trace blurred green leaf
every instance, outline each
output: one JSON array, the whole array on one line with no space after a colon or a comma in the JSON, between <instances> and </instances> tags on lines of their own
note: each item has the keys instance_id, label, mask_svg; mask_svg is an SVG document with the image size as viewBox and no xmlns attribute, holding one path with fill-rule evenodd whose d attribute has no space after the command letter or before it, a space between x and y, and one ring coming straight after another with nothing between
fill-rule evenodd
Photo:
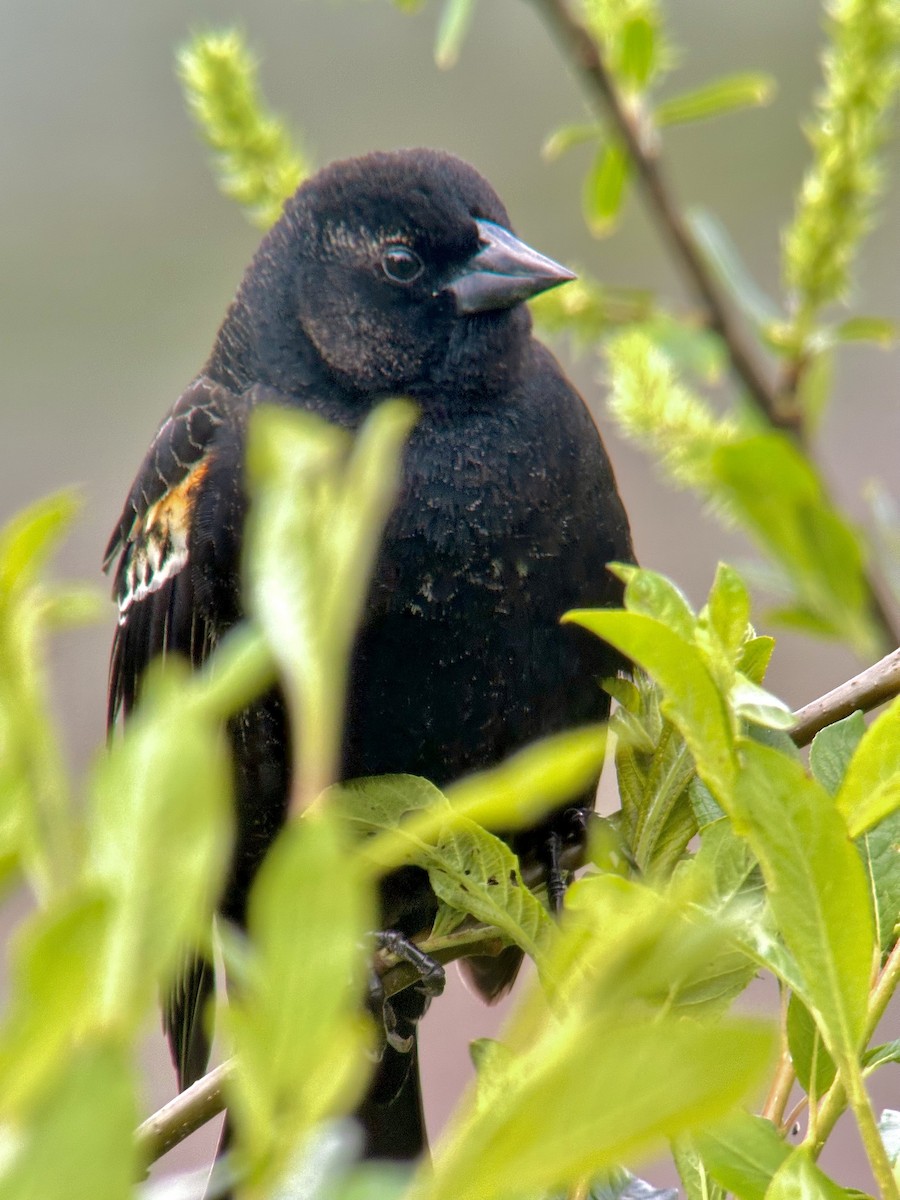
<instances>
[{"instance_id":1,"label":"blurred green leaf","mask_svg":"<svg viewBox=\"0 0 900 1200\"><path fill-rule=\"evenodd\" d=\"M542 815L560 807L567 801L575 801L596 786L604 760L606 743L606 728L602 725L592 725L549 736L518 751L493 768L467 776L446 788L446 796L455 811L484 826L506 832L530 826Z\"/></svg>"},{"instance_id":2,"label":"blurred green leaf","mask_svg":"<svg viewBox=\"0 0 900 1200\"><path fill-rule=\"evenodd\" d=\"M261 867L249 901L248 926L251 945L241 990L221 1016L230 1044L238 1058L229 1089L229 1109L237 1135L236 1153L251 1182L247 1195L262 1195L290 1164L306 1135L324 1118L349 1110L360 1097L369 1066L365 1051L371 1038L362 1011L367 961L362 949L367 934L377 925L374 898L336 822L319 812L287 825L276 840Z\"/></svg>"},{"instance_id":3,"label":"blurred green leaf","mask_svg":"<svg viewBox=\"0 0 900 1200\"><path fill-rule=\"evenodd\" d=\"M42 578L47 564L79 506L72 492L62 492L35 503L12 518L0 531L0 883L18 867L23 867L33 888L43 900L71 883L78 860L79 848L59 738L51 713L48 684L45 678L46 635L74 612L72 591ZM81 600L74 602L81 616Z\"/></svg>"},{"instance_id":4,"label":"blurred green leaf","mask_svg":"<svg viewBox=\"0 0 900 1200\"><path fill-rule=\"evenodd\" d=\"M657 124L663 127L712 118L744 108L761 106L769 103L776 90L776 81L769 75L748 72L722 77L689 92L684 93L661 103L656 107L654 115Z\"/></svg>"},{"instance_id":5,"label":"blurred green leaf","mask_svg":"<svg viewBox=\"0 0 900 1200\"><path fill-rule=\"evenodd\" d=\"M697 1133L694 1139L706 1167L719 1183L741 1200L764 1200L772 1178L781 1165L792 1152L770 1121L746 1112L734 1112L723 1122Z\"/></svg>"},{"instance_id":6,"label":"blurred green leaf","mask_svg":"<svg viewBox=\"0 0 900 1200\"><path fill-rule=\"evenodd\" d=\"M567 1185L638 1154L691 1127L699 1126L728 1110L758 1079L772 1049L772 1035L763 1023L729 1018L711 1027L661 1014L654 1022L596 1018L564 1021L551 1028L507 1070L498 1069L497 1091L505 1100L475 1115L462 1115L435 1152L434 1174L428 1194L434 1200L494 1200ZM567 1104L547 1104L547 1096L567 1096Z\"/></svg>"},{"instance_id":7,"label":"blurred green leaf","mask_svg":"<svg viewBox=\"0 0 900 1200\"><path fill-rule=\"evenodd\" d=\"M753 278L725 227L713 213L703 208L694 208L688 214L689 225L705 256L718 277L724 284L735 303L753 324L761 330L778 321L782 315L776 303Z\"/></svg>"},{"instance_id":8,"label":"blurred green leaf","mask_svg":"<svg viewBox=\"0 0 900 1200\"><path fill-rule=\"evenodd\" d=\"M24 1134L5 1130L3 1160L0 1164L0 1199L5 1200L125 1200L132 1195L133 1180L139 1175L133 1139L136 1110L131 1064L125 1047L113 1040L85 1044L76 1050L52 1085L36 1104Z\"/></svg>"},{"instance_id":9,"label":"blurred green leaf","mask_svg":"<svg viewBox=\"0 0 900 1200\"><path fill-rule=\"evenodd\" d=\"M656 60L656 29L654 23L644 14L638 13L625 21L620 34L619 70L621 81L626 91L642 92L653 76Z\"/></svg>"},{"instance_id":10,"label":"blurred green leaf","mask_svg":"<svg viewBox=\"0 0 900 1200\"><path fill-rule=\"evenodd\" d=\"M866 729L865 721L861 712L857 711L849 716L826 727L816 734L810 747L810 767L813 775L832 796L837 793L844 778L848 764Z\"/></svg>"},{"instance_id":11,"label":"blurred green leaf","mask_svg":"<svg viewBox=\"0 0 900 1200\"><path fill-rule=\"evenodd\" d=\"M844 636L867 658L877 651L878 642L869 611L869 594L863 571L863 554L856 535L830 503L812 467L781 433L769 433L743 439L718 449L712 458L712 468L731 510L767 553L774 556L791 580L807 613L838 636Z\"/></svg>"},{"instance_id":12,"label":"blurred green leaf","mask_svg":"<svg viewBox=\"0 0 900 1200\"><path fill-rule=\"evenodd\" d=\"M8 1122L19 1123L37 1095L56 1086L51 1082L64 1067L75 1045L103 1025L97 989L112 912L108 897L99 889L84 889L69 897L57 899L51 907L32 915L17 931L12 946L11 997L0 1035L0 1111Z\"/></svg>"},{"instance_id":13,"label":"blurred green leaf","mask_svg":"<svg viewBox=\"0 0 900 1200\"><path fill-rule=\"evenodd\" d=\"M851 758L836 796L836 805L846 820L852 837L858 836L867 829L883 820L900 806L900 697L896 697L864 732Z\"/></svg>"},{"instance_id":14,"label":"blurred green leaf","mask_svg":"<svg viewBox=\"0 0 900 1200\"><path fill-rule=\"evenodd\" d=\"M460 50L470 27L477 0L444 0L437 32L434 53L435 63L441 69L449 69L456 65Z\"/></svg>"},{"instance_id":15,"label":"blurred green leaf","mask_svg":"<svg viewBox=\"0 0 900 1200\"><path fill-rule=\"evenodd\" d=\"M619 215L632 169L627 150L618 142L610 142L599 150L585 180L582 196L582 207L589 230L596 237L604 237L611 233Z\"/></svg>"},{"instance_id":16,"label":"blurred green leaf","mask_svg":"<svg viewBox=\"0 0 900 1200\"><path fill-rule=\"evenodd\" d=\"M834 338L841 342L873 342L885 348L889 347L897 340L898 332L897 322L886 318L859 316L846 319L833 329Z\"/></svg>"},{"instance_id":17,"label":"blurred green leaf","mask_svg":"<svg viewBox=\"0 0 900 1200\"><path fill-rule=\"evenodd\" d=\"M547 162L555 161L570 149L589 142L599 142L604 135L605 127L595 121L590 123L572 123L561 126L546 138L541 149L541 154Z\"/></svg>"},{"instance_id":18,"label":"blurred green leaf","mask_svg":"<svg viewBox=\"0 0 900 1200\"><path fill-rule=\"evenodd\" d=\"M723 379L728 367L728 354L725 342L718 333L690 318L678 319L660 311L641 321L639 327L640 332L645 333L681 370L689 372L702 381L709 384L718 383Z\"/></svg>"},{"instance_id":19,"label":"blurred green leaf","mask_svg":"<svg viewBox=\"0 0 900 1200\"><path fill-rule=\"evenodd\" d=\"M787 1035L792 1062L801 1086L807 1094L822 1098L836 1077L836 1067L823 1042L815 1021L804 1004L796 995L792 995L788 1006Z\"/></svg>"},{"instance_id":20,"label":"blurred green leaf","mask_svg":"<svg viewBox=\"0 0 900 1200\"><path fill-rule=\"evenodd\" d=\"M828 793L805 774L802 764L768 747L747 740L741 745L740 766L734 781L732 818L739 833L746 836L761 866L768 886L769 900L780 931L803 974L805 999L811 1002L818 1026L832 1055L838 1063L856 1059L865 1025L875 943L869 890L860 860Z\"/></svg>"},{"instance_id":21,"label":"blurred green leaf","mask_svg":"<svg viewBox=\"0 0 900 1200\"><path fill-rule=\"evenodd\" d=\"M248 470L251 498L246 569L251 613L265 633L285 685L298 766L291 799L292 812L302 811L336 777L350 652L369 589L369 583L384 528L399 486L403 446L415 420L415 409L406 401L386 401L368 416L355 438L309 413L269 408L253 413L248 446Z\"/></svg>"},{"instance_id":22,"label":"blurred green leaf","mask_svg":"<svg viewBox=\"0 0 900 1200\"><path fill-rule=\"evenodd\" d=\"M185 702L187 670L168 667L145 678L141 704L128 723L124 736L113 744L97 769L88 819L87 878L104 887L114 902L103 965L96 981L98 1001L109 1020L137 1025L144 1017L161 983L168 982L186 946L205 935L224 875L230 844L231 768L218 720L206 718Z\"/></svg>"}]
</instances>

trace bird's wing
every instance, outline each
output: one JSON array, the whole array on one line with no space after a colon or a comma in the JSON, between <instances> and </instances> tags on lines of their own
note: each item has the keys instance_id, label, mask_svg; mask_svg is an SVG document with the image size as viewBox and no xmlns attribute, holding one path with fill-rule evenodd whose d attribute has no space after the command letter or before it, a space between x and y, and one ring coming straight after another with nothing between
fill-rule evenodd
<instances>
[{"instance_id":1,"label":"bird's wing","mask_svg":"<svg viewBox=\"0 0 900 1200\"><path fill-rule=\"evenodd\" d=\"M217 434L245 401L227 389L202 376L185 391L162 424L147 453L106 550L103 569L113 571L113 591L120 613L111 655L107 719L111 728L121 711L126 717L136 701L143 672L155 657L174 652L185 656L197 667L211 649L215 634L197 608L189 560L191 524L199 492L214 460ZM204 1072L210 1046L202 1018L206 1003L214 988L213 966L201 955L189 954L164 1004L163 1023L183 1088Z\"/></svg>"},{"instance_id":2,"label":"bird's wing","mask_svg":"<svg viewBox=\"0 0 900 1200\"><path fill-rule=\"evenodd\" d=\"M111 656L107 721L112 725L121 711L127 716L135 701L142 673L155 657L170 652L182 653L198 666L209 650L209 635L200 625L187 566L192 517L200 489L212 463L217 432L228 422L241 398L202 375L184 392L161 425L141 465L104 555L104 570L113 570L113 593L120 613Z\"/></svg>"}]
</instances>

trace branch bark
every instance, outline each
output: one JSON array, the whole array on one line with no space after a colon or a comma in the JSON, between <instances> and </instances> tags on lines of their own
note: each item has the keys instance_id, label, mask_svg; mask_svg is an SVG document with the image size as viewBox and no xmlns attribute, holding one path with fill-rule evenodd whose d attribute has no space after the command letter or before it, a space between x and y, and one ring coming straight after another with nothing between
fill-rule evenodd
<instances>
[{"instance_id":1,"label":"branch bark","mask_svg":"<svg viewBox=\"0 0 900 1200\"><path fill-rule=\"evenodd\" d=\"M849 715L856 710L869 711L900 694L900 648L883 658L866 670L795 712L797 723L790 733L795 744L802 747L808 744L819 731L828 725Z\"/></svg>"}]
</instances>

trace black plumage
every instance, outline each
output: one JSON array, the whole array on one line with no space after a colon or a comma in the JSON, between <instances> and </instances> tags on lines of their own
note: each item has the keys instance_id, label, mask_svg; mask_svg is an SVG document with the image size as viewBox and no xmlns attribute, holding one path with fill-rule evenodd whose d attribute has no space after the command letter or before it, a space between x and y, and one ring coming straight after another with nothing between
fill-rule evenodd
<instances>
[{"instance_id":1,"label":"black plumage","mask_svg":"<svg viewBox=\"0 0 900 1200\"><path fill-rule=\"evenodd\" d=\"M245 508L243 469L247 416L260 402L297 406L353 429L382 397L412 396L422 412L405 454L401 497L387 527L354 656L341 770L344 778L390 772L415 772L440 784L494 763L537 737L608 715L608 701L596 681L619 666L612 650L558 619L570 607L618 605L622 591L605 564L632 557L627 521L600 437L582 400L547 349L533 338L525 298L572 276L513 237L503 204L476 171L447 154L414 149L335 163L301 186L259 248L218 333L211 357L159 429L107 550L121 612L111 662L110 721L132 708L146 664L163 650L181 652L197 665L241 614L239 563ZM233 866L220 909L240 924L253 875L284 816L291 763L282 700L275 691L232 720L238 830ZM415 1056L388 1049L362 1114L371 1153L405 1158L424 1144ZM199 1016L213 979L205 963L190 963L166 1007L165 1021L183 1086L203 1070L208 1050ZM426 927L435 907L423 875L408 869L384 881L383 925L411 936ZM581 837L578 816L593 804L590 795L512 840L520 855L550 867L561 842ZM467 965L471 979L490 1000L510 986L521 957L516 950ZM412 992L398 999L398 1019L413 1029L425 1003Z\"/></svg>"}]
</instances>

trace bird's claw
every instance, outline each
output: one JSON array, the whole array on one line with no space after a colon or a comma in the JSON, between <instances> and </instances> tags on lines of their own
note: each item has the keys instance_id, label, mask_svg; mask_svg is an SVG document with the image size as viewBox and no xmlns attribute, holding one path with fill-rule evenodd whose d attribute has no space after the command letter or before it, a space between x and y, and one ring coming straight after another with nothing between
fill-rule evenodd
<instances>
[{"instance_id":1,"label":"bird's claw","mask_svg":"<svg viewBox=\"0 0 900 1200\"><path fill-rule=\"evenodd\" d=\"M375 970L369 973L368 1005L384 1038L376 1054L379 1061L383 1055L385 1046L389 1046L400 1054L409 1054L415 1045L415 1026L427 1010L431 1000L443 992L445 984L444 968L398 931L381 931L373 935L377 949L387 951L401 961L413 966L419 975L419 981L406 991L406 996L411 992L418 994L418 1001L411 1004L407 1000L403 1005L404 1011L400 1013L392 999L386 996L381 978Z\"/></svg>"}]
</instances>

